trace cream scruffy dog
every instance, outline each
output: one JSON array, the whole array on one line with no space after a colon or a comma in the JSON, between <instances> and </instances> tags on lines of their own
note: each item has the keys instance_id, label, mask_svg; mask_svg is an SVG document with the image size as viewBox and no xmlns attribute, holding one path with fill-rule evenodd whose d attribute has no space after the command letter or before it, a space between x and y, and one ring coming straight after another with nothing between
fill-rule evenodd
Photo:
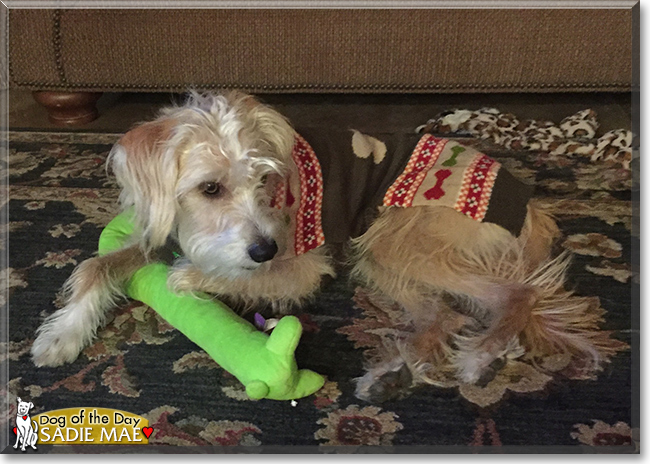
<instances>
[{"instance_id":1,"label":"cream scruffy dog","mask_svg":"<svg viewBox=\"0 0 650 464\"><path fill-rule=\"evenodd\" d=\"M600 356L580 322L582 311L562 293L566 256L550 259L551 242L560 234L554 220L525 195L508 195L499 185L513 182L499 164L475 151L427 134L414 140L399 139L386 144L357 132L343 131L337 134L300 134L275 110L246 95L235 92L224 94L192 94L186 104L163 110L160 116L129 131L114 147L108 160L122 188L121 206L133 209L137 232L132 243L121 250L81 263L66 284L66 306L45 319L31 350L37 366L54 366L75 360L83 348L89 344L132 273L172 243L184 256L175 262L169 276L169 286L178 291L204 291L248 304L269 304L280 314L316 293L323 276L335 273L324 242L352 238L352 274L372 289L399 304L418 331L403 343L398 354L373 367L358 381L357 396L376 402L392 397L421 374L421 366L452 368L461 382L486 382L505 355L522 349L532 353L569 353L597 365ZM349 188L361 178L378 180L361 194ZM501 223L490 218L500 211L514 210L519 216ZM312 145L339 157L330 162L316 159ZM500 197L501 208L486 204L491 197ZM407 153L398 160L397 152Z\"/></svg>"}]
</instances>

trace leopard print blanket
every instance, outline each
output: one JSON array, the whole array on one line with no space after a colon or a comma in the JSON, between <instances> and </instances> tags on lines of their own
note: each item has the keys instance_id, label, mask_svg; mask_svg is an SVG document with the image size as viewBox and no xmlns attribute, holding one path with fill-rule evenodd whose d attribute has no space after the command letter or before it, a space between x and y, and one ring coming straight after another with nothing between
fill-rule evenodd
<instances>
[{"instance_id":1,"label":"leopard print blanket","mask_svg":"<svg viewBox=\"0 0 650 464\"><path fill-rule=\"evenodd\" d=\"M514 115L509 113L501 113L497 108L483 108L475 111L465 110L456 110L444 112L431 119L424 125L417 128L416 132L423 132L465 134L491 140L495 143L513 150L522 149L537 151L545 151L552 155L573 155L590 158L591 161L608 163L629 170L632 154L633 137L631 131L623 129L608 131L596 140L596 134L599 127L596 112L590 109L584 110L566 118L558 125L550 121L520 120Z\"/></svg>"}]
</instances>

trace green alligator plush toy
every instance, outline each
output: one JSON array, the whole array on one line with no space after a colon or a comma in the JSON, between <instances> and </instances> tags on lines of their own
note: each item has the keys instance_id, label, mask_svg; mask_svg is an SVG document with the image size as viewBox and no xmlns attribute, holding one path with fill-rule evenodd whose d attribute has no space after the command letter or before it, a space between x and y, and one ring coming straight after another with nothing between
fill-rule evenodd
<instances>
[{"instance_id":1,"label":"green alligator plush toy","mask_svg":"<svg viewBox=\"0 0 650 464\"><path fill-rule=\"evenodd\" d=\"M225 305L205 294L194 295L173 293L167 286L168 265L162 263L151 263L138 270L127 284L126 291L127 295L148 305L170 324L207 352L221 367L235 376L246 388L247 395L252 399L292 400L307 396L319 390L324 385L324 378L311 370L298 370L294 353L301 336L303 326L295 316L286 316L282 318L269 336L258 330L251 324L237 315ZM99 254L103 255L121 248L133 232L130 213L126 211L113 219L102 232L99 242Z\"/></svg>"}]
</instances>

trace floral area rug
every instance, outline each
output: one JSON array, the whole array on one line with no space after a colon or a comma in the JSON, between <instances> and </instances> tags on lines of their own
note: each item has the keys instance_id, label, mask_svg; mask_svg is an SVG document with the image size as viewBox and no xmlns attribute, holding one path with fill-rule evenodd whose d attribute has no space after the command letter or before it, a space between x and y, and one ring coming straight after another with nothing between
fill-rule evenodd
<instances>
[{"instance_id":1,"label":"floral area rug","mask_svg":"<svg viewBox=\"0 0 650 464\"><path fill-rule=\"evenodd\" d=\"M400 313L390 304L349 283L344 274L324 284L322 293L299 314L305 330L296 354L299 366L324 374L328 381L318 393L295 403L265 400L250 402L238 381L212 361L205 353L140 302L129 301L115 310L93 344L74 362L58 368L35 368L28 353L42 318L61 306L60 288L77 264L94 254L101 229L117 212L117 189L113 179L106 175L104 161L118 134L10 132L9 173L8 224L3 225L0 244L9 253L9 268L2 271L10 286L0 296L9 309L8 341L2 344L4 368L9 376L4 395L7 399L2 426L8 427L16 413L16 396L34 402L32 414L78 405L121 409L147 417L154 431L150 438L151 450L166 452L214 451L223 446L238 446L250 452L556 452L586 452L585 446L624 452L638 451L638 424L634 424L634 378L632 368L632 295L639 282L632 266L632 251L638 248L638 238L632 235L631 172L624 163L605 162L605 157L578 156L570 149L551 154L554 147L499 145L500 140L468 131L468 124L439 124L439 132L480 148L518 176L537 185L536 196L555 212L564 235L559 246L575 253L567 285L580 296L598 297L603 313L601 326L617 343L615 353L602 372L586 377L561 371L555 376L513 359L484 387L457 385L423 385L401 400L372 405L354 397L354 378L363 374L363 366L388 342L402 336L395 325ZM81 448L72 451L97 452L98 448ZM6 428L3 435L16 439Z\"/></svg>"}]
</instances>

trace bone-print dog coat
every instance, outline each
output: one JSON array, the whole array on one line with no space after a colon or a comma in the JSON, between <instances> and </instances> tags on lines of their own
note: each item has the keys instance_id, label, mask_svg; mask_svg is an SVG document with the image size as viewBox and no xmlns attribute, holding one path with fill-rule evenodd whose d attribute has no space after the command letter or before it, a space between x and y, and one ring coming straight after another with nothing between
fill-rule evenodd
<instances>
[{"instance_id":1,"label":"bone-print dog coat","mask_svg":"<svg viewBox=\"0 0 650 464\"><path fill-rule=\"evenodd\" d=\"M371 134L386 145L386 154L380 162L370 157L361 158L354 153L352 145L352 131L328 131L301 128L297 136L292 155L300 174L275 184L271 205L286 212L286 219L294 233L286 255L299 255L326 243L341 243L363 234L377 217L380 207L446 206L477 221L497 223L518 237L528 211L526 207L534 188L517 180L495 160L476 150L454 141L427 134Z\"/></svg>"}]
</instances>

